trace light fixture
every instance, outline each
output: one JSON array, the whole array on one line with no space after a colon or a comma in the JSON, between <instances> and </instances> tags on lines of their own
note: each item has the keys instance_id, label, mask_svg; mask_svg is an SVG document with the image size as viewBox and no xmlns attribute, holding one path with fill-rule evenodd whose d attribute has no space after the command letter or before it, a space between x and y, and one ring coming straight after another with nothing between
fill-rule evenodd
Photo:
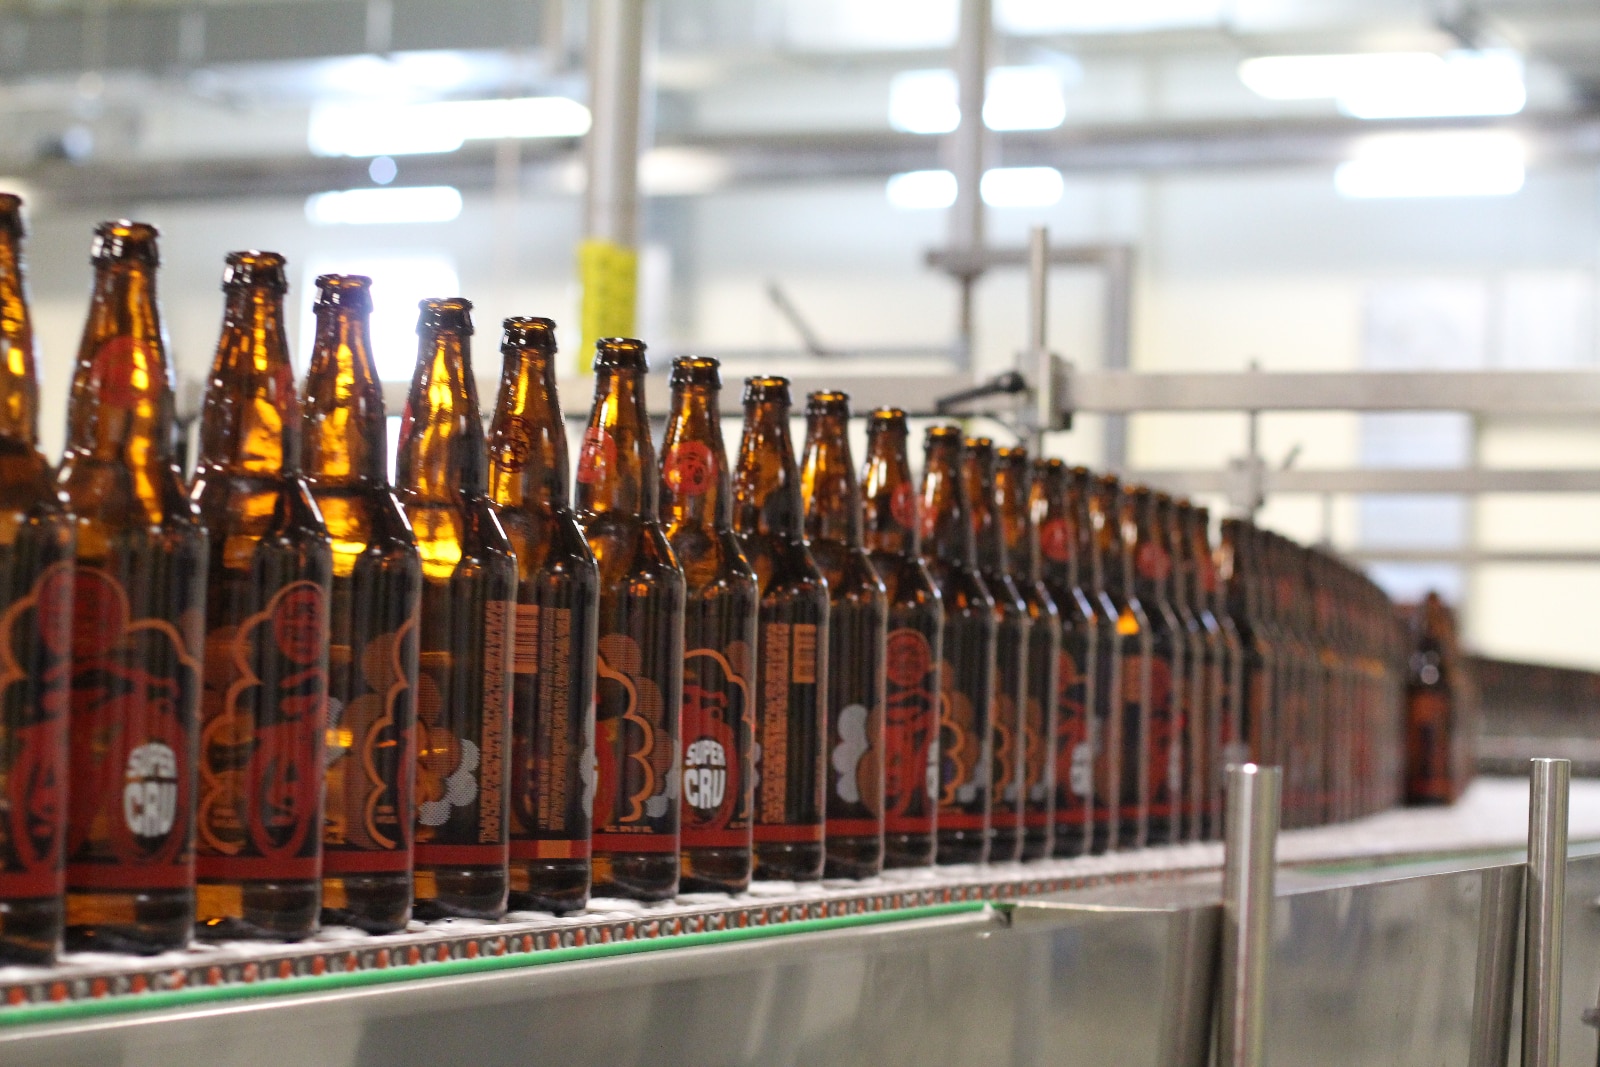
<instances>
[{"instance_id":1,"label":"light fixture","mask_svg":"<svg viewBox=\"0 0 1600 1067\"><path fill-rule=\"evenodd\" d=\"M639 183L641 192L648 196L683 196L709 193L725 184L731 169L728 160L720 154L696 148L666 146L649 149L640 160Z\"/></svg>"},{"instance_id":2,"label":"light fixture","mask_svg":"<svg viewBox=\"0 0 1600 1067\"><path fill-rule=\"evenodd\" d=\"M1364 119L1490 115L1508 115L1520 112L1526 103L1523 64L1518 54L1503 49L1444 53L1408 52L1254 57L1241 62L1237 71L1242 82L1262 97L1279 100L1333 99L1342 113Z\"/></svg>"},{"instance_id":3,"label":"light fixture","mask_svg":"<svg viewBox=\"0 0 1600 1067\"><path fill-rule=\"evenodd\" d=\"M1351 159L1337 166L1334 185L1341 196L1358 199L1417 197L1501 196L1519 192L1525 180L1525 150L1521 140L1511 133L1496 131L1380 135L1364 140Z\"/></svg>"},{"instance_id":4,"label":"light fixture","mask_svg":"<svg viewBox=\"0 0 1600 1067\"><path fill-rule=\"evenodd\" d=\"M462 196L456 188L449 186L404 186L357 189L319 193L307 198L305 208L307 219L316 225L406 223L432 223L452 221L459 216L462 206Z\"/></svg>"},{"instance_id":5,"label":"light fixture","mask_svg":"<svg viewBox=\"0 0 1600 1067\"><path fill-rule=\"evenodd\" d=\"M1221 26L1225 16L1225 0L1142 0L1118 3L1104 0L996 0L994 11L995 24L1006 33L1021 36L1049 34L1138 33Z\"/></svg>"},{"instance_id":6,"label":"light fixture","mask_svg":"<svg viewBox=\"0 0 1600 1067\"><path fill-rule=\"evenodd\" d=\"M983 117L986 127L996 131L1050 129L1060 126L1067 114L1062 82L1068 72L1055 65L994 67L987 76ZM960 114L957 79L953 71L945 69L903 71L895 75L890 83L889 121L892 128L910 133L939 134L951 132L959 126Z\"/></svg>"},{"instance_id":7,"label":"light fixture","mask_svg":"<svg viewBox=\"0 0 1600 1067\"><path fill-rule=\"evenodd\" d=\"M387 155L374 157L369 165L368 174L376 185L390 185L398 175L398 168L393 158Z\"/></svg>"},{"instance_id":8,"label":"light fixture","mask_svg":"<svg viewBox=\"0 0 1600 1067\"><path fill-rule=\"evenodd\" d=\"M367 103L324 103L313 106L308 129L308 144L314 155L356 157L446 152L458 150L467 139L580 137L588 131L591 119L587 107L566 97L526 97L510 99L451 101L411 104Z\"/></svg>"},{"instance_id":9,"label":"light fixture","mask_svg":"<svg viewBox=\"0 0 1600 1067\"><path fill-rule=\"evenodd\" d=\"M1047 207L1059 202L1064 192L1064 181L1059 171L1048 167L1023 167L1019 168L996 168L985 172L980 182L980 194L985 204L995 208L1027 208ZM927 210L948 208L955 202L958 186L954 174L947 170L923 170L897 174L888 179L885 192L891 206L899 210Z\"/></svg>"}]
</instances>

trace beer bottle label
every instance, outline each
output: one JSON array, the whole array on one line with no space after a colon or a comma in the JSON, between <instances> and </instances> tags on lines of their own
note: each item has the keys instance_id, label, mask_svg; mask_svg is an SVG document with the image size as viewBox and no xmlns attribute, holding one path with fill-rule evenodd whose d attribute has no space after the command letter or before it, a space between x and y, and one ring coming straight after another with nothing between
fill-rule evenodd
<instances>
[{"instance_id":1,"label":"beer bottle label","mask_svg":"<svg viewBox=\"0 0 1600 1067\"><path fill-rule=\"evenodd\" d=\"M992 739L991 751L993 760L991 826L1013 828L1021 824L1019 767L1021 752L1021 739L1018 735L1017 705L1013 695L1004 685L1004 676L1002 686L997 688L993 698L991 723ZM1010 672L1002 671L1002 677Z\"/></svg>"},{"instance_id":2,"label":"beer bottle label","mask_svg":"<svg viewBox=\"0 0 1600 1067\"><path fill-rule=\"evenodd\" d=\"M511 810L513 818L511 853L513 860L588 859L593 798L594 730L591 709L573 706L579 671L589 669L581 633L575 633L572 608L519 603L516 607L513 713L517 726L513 731Z\"/></svg>"},{"instance_id":3,"label":"beer bottle label","mask_svg":"<svg viewBox=\"0 0 1600 1067\"><path fill-rule=\"evenodd\" d=\"M1126 745L1124 734L1124 701L1122 691L1126 669L1119 636L1108 627L1100 636L1096 651L1094 700L1091 709L1093 720L1091 731L1094 745L1091 809L1096 827L1109 827L1115 814L1119 819L1123 792L1123 761Z\"/></svg>"},{"instance_id":4,"label":"beer bottle label","mask_svg":"<svg viewBox=\"0 0 1600 1067\"><path fill-rule=\"evenodd\" d=\"M880 617L867 605L840 602L830 611L829 636L829 710L827 835L874 836L881 832L883 805L882 709L878 705L884 660Z\"/></svg>"},{"instance_id":5,"label":"beer bottle label","mask_svg":"<svg viewBox=\"0 0 1600 1067\"><path fill-rule=\"evenodd\" d=\"M755 710L747 680L751 653L744 641L733 641L720 648L692 648L685 654L681 733L683 749L683 818L681 834L683 848L741 848L749 846L753 784L747 771L755 730Z\"/></svg>"},{"instance_id":6,"label":"beer bottle label","mask_svg":"<svg viewBox=\"0 0 1600 1067\"><path fill-rule=\"evenodd\" d=\"M234 626L218 627L209 633L200 743L197 877L226 879L311 879L319 876L324 721L327 696L327 606L324 588L311 580L283 585L263 609Z\"/></svg>"},{"instance_id":7,"label":"beer bottle label","mask_svg":"<svg viewBox=\"0 0 1600 1067\"><path fill-rule=\"evenodd\" d=\"M1151 819L1172 819L1177 813L1180 793L1182 748L1181 725L1177 718L1177 697L1170 658L1158 651L1146 658L1149 675L1150 710L1147 736L1148 812Z\"/></svg>"},{"instance_id":8,"label":"beer bottle label","mask_svg":"<svg viewBox=\"0 0 1600 1067\"><path fill-rule=\"evenodd\" d=\"M189 636L166 618L133 617L125 586L107 569L79 566L74 574L71 699L71 769L68 884L75 889L131 892L189 888L193 880L194 770L191 753L201 685L201 666L190 650L200 644L198 631ZM198 620L198 612L174 611L172 617Z\"/></svg>"},{"instance_id":9,"label":"beer bottle label","mask_svg":"<svg viewBox=\"0 0 1600 1067\"><path fill-rule=\"evenodd\" d=\"M1444 690L1431 689L1413 689L1407 702L1407 793L1414 799L1447 801L1452 798L1450 701Z\"/></svg>"},{"instance_id":10,"label":"beer bottle label","mask_svg":"<svg viewBox=\"0 0 1600 1067\"><path fill-rule=\"evenodd\" d=\"M994 682L991 651L992 633L977 619L952 617L947 620L945 644L947 653L940 672L940 805L937 822L939 829L984 830L988 824L990 762L989 716Z\"/></svg>"},{"instance_id":11,"label":"beer bottle label","mask_svg":"<svg viewBox=\"0 0 1600 1067\"><path fill-rule=\"evenodd\" d=\"M60 562L48 566L0 614L0 790L5 802L4 822L0 824L0 901L55 897L61 893L63 846L67 796L67 739L71 643L72 563ZM31 569L33 553L12 549L10 563L16 570Z\"/></svg>"},{"instance_id":12,"label":"beer bottle label","mask_svg":"<svg viewBox=\"0 0 1600 1067\"><path fill-rule=\"evenodd\" d=\"M759 752L758 759L757 816L753 834L756 842L821 842L824 838L824 776L820 760L824 752L820 735L823 717L823 696L818 685L818 624L811 622L765 621L761 624L759 657L761 676L758 720Z\"/></svg>"},{"instance_id":13,"label":"beer bottle label","mask_svg":"<svg viewBox=\"0 0 1600 1067\"><path fill-rule=\"evenodd\" d=\"M397 629L365 638L358 647L345 651L352 659L345 672L329 670L341 682L342 698L329 697L327 756L329 790L326 801L323 874L404 873L411 869L412 825L411 784L415 759L415 692L406 667L416 659L417 621L413 610Z\"/></svg>"},{"instance_id":14,"label":"beer bottle label","mask_svg":"<svg viewBox=\"0 0 1600 1067\"><path fill-rule=\"evenodd\" d=\"M1065 634L1058 658L1057 689L1057 716L1054 754L1056 795L1055 820L1058 825L1081 827L1087 819L1089 802L1093 791L1093 749L1086 701L1088 692L1087 661L1089 642L1082 632Z\"/></svg>"},{"instance_id":15,"label":"beer bottle label","mask_svg":"<svg viewBox=\"0 0 1600 1067\"><path fill-rule=\"evenodd\" d=\"M476 665L468 647L426 651L419 656L418 725L418 764L416 776L417 865L502 865L507 858L506 795L504 787L505 733L509 716L508 681L516 602L504 599L483 600L481 661ZM477 665L479 676L451 686L457 667Z\"/></svg>"},{"instance_id":16,"label":"beer bottle label","mask_svg":"<svg viewBox=\"0 0 1600 1067\"><path fill-rule=\"evenodd\" d=\"M1022 769L1024 774L1025 794L1025 825L1032 827L1042 827L1050 822L1049 794L1051 789L1048 760L1051 747L1047 732L1046 702L1036 693L1030 692L1025 706Z\"/></svg>"},{"instance_id":17,"label":"beer bottle label","mask_svg":"<svg viewBox=\"0 0 1600 1067\"><path fill-rule=\"evenodd\" d=\"M939 791L939 754L936 746L938 705L933 649L926 635L915 628L902 627L889 632L886 643L885 802L885 829L887 833L926 834L934 831Z\"/></svg>"},{"instance_id":18,"label":"beer bottle label","mask_svg":"<svg viewBox=\"0 0 1600 1067\"><path fill-rule=\"evenodd\" d=\"M599 637L596 698L596 748L600 779L594 806L594 848L596 852L672 852L677 849L678 767L679 753L673 750L671 725L666 720L668 706L660 681L648 675L639 643L627 633L608 633ZM666 627L669 620L659 619L651 624Z\"/></svg>"},{"instance_id":19,"label":"beer bottle label","mask_svg":"<svg viewBox=\"0 0 1600 1067\"><path fill-rule=\"evenodd\" d=\"M702 495L712 484L718 465L709 445L695 439L676 442L666 453L663 464L663 479L673 495L692 497Z\"/></svg>"}]
</instances>

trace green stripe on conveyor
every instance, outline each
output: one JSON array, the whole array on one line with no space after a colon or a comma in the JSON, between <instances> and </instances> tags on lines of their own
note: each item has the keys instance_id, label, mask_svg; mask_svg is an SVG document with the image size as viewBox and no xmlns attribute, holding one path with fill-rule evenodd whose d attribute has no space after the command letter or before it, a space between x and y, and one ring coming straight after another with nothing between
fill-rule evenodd
<instances>
[{"instance_id":1,"label":"green stripe on conveyor","mask_svg":"<svg viewBox=\"0 0 1600 1067\"><path fill-rule=\"evenodd\" d=\"M724 945L802 933L819 932L978 912L991 906L985 901L970 901L826 918L799 920L745 928L676 935L403 966L208 987L158 991L51 1004L0 1008L0 1027L71 1021L248 999L286 996L508 970L550 964L631 955L689 947Z\"/></svg>"}]
</instances>

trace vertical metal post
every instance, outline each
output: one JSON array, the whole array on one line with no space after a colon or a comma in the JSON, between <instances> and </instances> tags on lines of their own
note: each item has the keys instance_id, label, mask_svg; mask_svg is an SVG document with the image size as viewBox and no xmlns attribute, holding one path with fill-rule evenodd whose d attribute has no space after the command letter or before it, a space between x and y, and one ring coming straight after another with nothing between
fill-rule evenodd
<instances>
[{"instance_id":1,"label":"vertical metal post","mask_svg":"<svg viewBox=\"0 0 1600 1067\"><path fill-rule=\"evenodd\" d=\"M1228 767L1224 872L1221 977L1221 1020L1217 1063L1222 1067L1259 1067L1263 1063L1267 975L1272 931L1275 885L1276 850L1281 792L1281 769L1245 764Z\"/></svg>"},{"instance_id":2,"label":"vertical metal post","mask_svg":"<svg viewBox=\"0 0 1600 1067\"><path fill-rule=\"evenodd\" d=\"M1525 926L1522 1043L1522 1067L1554 1067L1559 1061L1560 1008L1570 772L1571 760L1542 758L1532 760L1530 796Z\"/></svg>"},{"instance_id":3,"label":"vertical metal post","mask_svg":"<svg viewBox=\"0 0 1600 1067\"><path fill-rule=\"evenodd\" d=\"M1029 250L1029 352L1036 355L1045 351L1047 347L1047 301L1049 258L1049 240L1047 227L1035 226L1030 229Z\"/></svg>"},{"instance_id":4,"label":"vertical metal post","mask_svg":"<svg viewBox=\"0 0 1600 1067\"><path fill-rule=\"evenodd\" d=\"M1028 262L1029 272L1029 314L1028 347L1019 359L1018 369L1030 379L1033 387L1033 413L1024 422L1030 429L1028 446L1036 456L1043 456L1044 433L1055 425L1057 419L1056 406L1059 389L1054 358L1048 346L1047 323L1049 252L1048 229L1043 226L1035 226L1030 229Z\"/></svg>"},{"instance_id":5,"label":"vertical metal post","mask_svg":"<svg viewBox=\"0 0 1600 1067\"><path fill-rule=\"evenodd\" d=\"M985 217L980 185L986 167L987 139L982 113L986 93L991 27L991 0L961 0L954 66L958 83L959 123L946 142L949 165L957 180L957 194L949 215L949 245L952 253L978 253L985 244ZM975 329L973 300L976 280L983 268L972 261L959 277L960 297L957 358L966 368L972 364Z\"/></svg>"},{"instance_id":6,"label":"vertical metal post","mask_svg":"<svg viewBox=\"0 0 1600 1067\"><path fill-rule=\"evenodd\" d=\"M1131 302L1133 279L1132 250L1126 247L1113 246L1106 248L1103 257L1103 277L1105 289L1103 323L1102 370L1127 370L1130 363L1131 333ZM1103 464L1109 471L1120 472L1126 469L1128 461L1128 416L1120 413L1103 415Z\"/></svg>"}]
</instances>

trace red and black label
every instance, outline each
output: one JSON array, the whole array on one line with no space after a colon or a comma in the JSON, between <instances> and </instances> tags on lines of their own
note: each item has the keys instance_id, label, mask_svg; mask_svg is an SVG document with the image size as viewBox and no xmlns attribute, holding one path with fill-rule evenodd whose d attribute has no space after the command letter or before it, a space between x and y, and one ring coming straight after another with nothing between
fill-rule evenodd
<instances>
[{"instance_id":1,"label":"red and black label","mask_svg":"<svg viewBox=\"0 0 1600 1067\"><path fill-rule=\"evenodd\" d=\"M945 636L945 658L940 670L940 786L939 829L982 830L988 827L989 796L990 716L994 686L994 632L992 624L974 617L951 616L947 620Z\"/></svg>"},{"instance_id":2,"label":"red and black label","mask_svg":"<svg viewBox=\"0 0 1600 1067\"><path fill-rule=\"evenodd\" d=\"M1087 821L1093 793L1093 748L1089 709L1087 705L1089 673L1093 666L1087 659L1091 648L1085 634L1068 632L1065 636L1058 656L1057 689L1057 712L1054 748L1056 800L1054 818L1058 826L1081 827Z\"/></svg>"},{"instance_id":3,"label":"red and black label","mask_svg":"<svg viewBox=\"0 0 1600 1067\"><path fill-rule=\"evenodd\" d=\"M757 725L759 749L754 834L755 842L809 843L824 839L824 691L820 684L819 657L826 655L826 648L818 648L819 626L809 604L778 607L777 612L804 617L807 621L771 618L764 607L759 631Z\"/></svg>"},{"instance_id":4,"label":"red and black label","mask_svg":"<svg viewBox=\"0 0 1600 1067\"><path fill-rule=\"evenodd\" d=\"M685 655L682 714L683 790L681 836L683 848L740 848L749 846L753 795L751 776L751 743L755 730L754 705L747 680L751 652L743 641L734 641L722 649L692 648Z\"/></svg>"},{"instance_id":5,"label":"red and black label","mask_svg":"<svg viewBox=\"0 0 1600 1067\"><path fill-rule=\"evenodd\" d=\"M67 560L46 566L0 613L0 780L6 813L0 828L0 901L55 897L61 893L66 815L72 565ZM24 573L16 574L16 586L29 581L23 561L10 553L9 565Z\"/></svg>"},{"instance_id":6,"label":"red and black label","mask_svg":"<svg viewBox=\"0 0 1600 1067\"><path fill-rule=\"evenodd\" d=\"M648 673L639 643L627 633L608 633L599 637L596 696L596 748L598 775L594 807L594 852L674 852L678 846L678 783L675 778L676 739L664 682L671 684L666 670L661 678Z\"/></svg>"},{"instance_id":7,"label":"red and black label","mask_svg":"<svg viewBox=\"0 0 1600 1067\"><path fill-rule=\"evenodd\" d=\"M831 837L870 837L882 834L884 793L883 779L884 753L882 702L884 690L884 616L869 603L836 600L829 615L827 834Z\"/></svg>"},{"instance_id":8,"label":"red and black label","mask_svg":"<svg viewBox=\"0 0 1600 1067\"><path fill-rule=\"evenodd\" d=\"M1070 563L1072 545L1072 532L1069 523L1064 518L1055 518L1042 523L1038 529L1041 553L1045 559L1058 563Z\"/></svg>"},{"instance_id":9,"label":"red and black label","mask_svg":"<svg viewBox=\"0 0 1600 1067\"><path fill-rule=\"evenodd\" d=\"M324 774L324 729L328 690L328 606L325 586L303 579L281 587L262 609L235 625L215 628L208 636L200 745L196 872L198 877L221 879L307 879L319 876Z\"/></svg>"},{"instance_id":10,"label":"red and black label","mask_svg":"<svg viewBox=\"0 0 1600 1067\"><path fill-rule=\"evenodd\" d=\"M1406 750L1406 790L1409 798L1414 800L1447 801L1453 798L1451 747L1452 739L1451 706L1447 692L1438 688L1418 688L1412 690L1407 699Z\"/></svg>"},{"instance_id":11,"label":"red and black label","mask_svg":"<svg viewBox=\"0 0 1600 1067\"><path fill-rule=\"evenodd\" d=\"M588 859L594 759L593 679L596 666L591 603L585 600L575 607L558 604L517 604L513 678L511 811L513 820L511 858L525 860Z\"/></svg>"},{"instance_id":12,"label":"red and black label","mask_svg":"<svg viewBox=\"0 0 1600 1067\"><path fill-rule=\"evenodd\" d=\"M934 832L939 790L937 665L930 639L918 629L903 627L892 630L887 636L885 658L886 690L884 788L885 832L897 834L925 834Z\"/></svg>"},{"instance_id":13,"label":"red and black label","mask_svg":"<svg viewBox=\"0 0 1600 1067\"><path fill-rule=\"evenodd\" d=\"M585 484L592 484L600 480L616 469L617 456L615 439L599 426L591 425L586 430L581 444L576 475L578 481Z\"/></svg>"},{"instance_id":14,"label":"red and black label","mask_svg":"<svg viewBox=\"0 0 1600 1067\"><path fill-rule=\"evenodd\" d=\"M908 479L897 483L891 494L890 503L890 512L895 522L910 532L918 529L918 501L916 492Z\"/></svg>"},{"instance_id":15,"label":"red and black label","mask_svg":"<svg viewBox=\"0 0 1600 1067\"><path fill-rule=\"evenodd\" d=\"M133 616L125 586L105 568L79 566L74 574L70 712L72 725L71 776L67 882L71 889L131 892L187 888L193 881L194 771L192 756L201 686L201 665L190 650L200 644L198 632L188 634L166 618ZM173 592L192 592L198 602L204 561L189 576L190 590L175 582ZM171 611L172 619L197 619L199 612Z\"/></svg>"},{"instance_id":16,"label":"red and black label","mask_svg":"<svg viewBox=\"0 0 1600 1067\"><path fill-rule=\"evenodd\" d=\"M715 459L709 445L695 439L676 442L665 454L663 466L663 479L670 491L679 496L700 496L710 487L717 468Z\"/></svg>"},{"instance_id":17,"label":"red and black label","mask_svg":"<svg viewBox=\"0 0 1600 1067\"><path fill-rule=\"evenodd\" d=\"M397 572L384 578L385 588L355 590L348 633L349 644L339 649L345 662L330 665L330 685L323 871L328 875L409 872L411 865L415 739L418 601L407 575ZM399 615L398 627L391 618L380 618L378 613Z\"/></svg>"}]
</instances>

